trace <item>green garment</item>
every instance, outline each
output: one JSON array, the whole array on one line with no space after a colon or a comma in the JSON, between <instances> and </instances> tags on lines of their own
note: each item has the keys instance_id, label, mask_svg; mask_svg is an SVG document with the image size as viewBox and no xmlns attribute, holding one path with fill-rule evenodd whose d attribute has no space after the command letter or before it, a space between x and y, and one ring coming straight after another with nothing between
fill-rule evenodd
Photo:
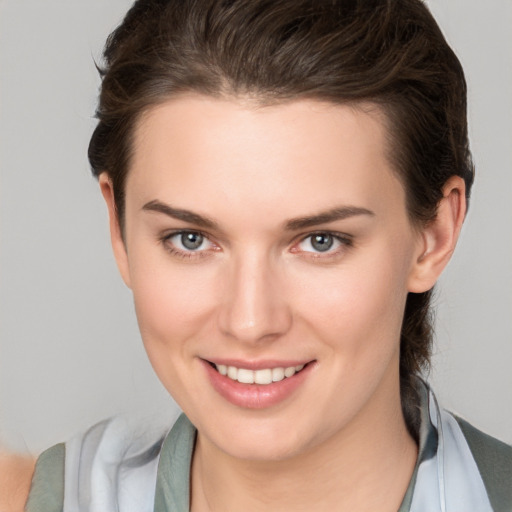
<instances>
[{"instance_id":1,"label":"green garment","mask_svg":"<svg viewBox=\"0 0 512 512\"><path fill-rule=\"evenodd\" d=\"M197 431L183 413L178 419L162 444L156 482L156 488L153 512L189 512L190 472L193 451ZM465 437L477 465L494 512L512 512L512 447L505 444L479 431L460 418L456 419ZM59 444L43 453L38 460L33 480L29 499L26 506L26 512L62 512L64 497L64 473L65 451L64 445ZM419 464L431 457L432 451L436 449L436 440L431 430L423 426L428 424L427 411L426 407L421 407L422 419L419 440L419 455L410 483L398 512L409 512L415 488ZM424 396L421 403L425 403Z\"/></svg>"}]
</instances>

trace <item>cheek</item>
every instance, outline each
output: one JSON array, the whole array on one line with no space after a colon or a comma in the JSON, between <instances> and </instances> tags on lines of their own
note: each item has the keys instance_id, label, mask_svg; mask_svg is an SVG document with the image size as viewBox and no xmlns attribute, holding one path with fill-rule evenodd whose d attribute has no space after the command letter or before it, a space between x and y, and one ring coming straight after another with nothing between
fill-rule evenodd
<instances>
[{"instance_id":1,"label":"cheek","mask_svg":"<svg viewBox=\"0 0 512 512\"><path fill-rule=\"evenodd\" d=\"M195 337L201 330L206 329L215 303L213 277L207 267L187 268L186 264L182 265L170 264L166 256L155 258L148 257L137 258L136 261L145 263L133 265L131 270L132 288L137 316L142 336L148 352L155 350L179 350L184 341Z\"/></svg>"},{"instance_id":2,"label":"cheek","mask_svg":"<svg viewBox=\"0 0 512 512\"><path fill-rule=\"evenodd\" d=\"M186 408L188 404L201 399L202 391L190 377L190 364L197 354L200 341L211 335L212 319L215 306L214 288L211 277L199 270L189 271L178 265L169 265L168 261L160 262L153 260L153 264L143 259L145 265L132 268L132 289L139 328L147 354L156 374L164 386L182 408Z\"/></svg>"},{"instance_id":3,"label":"cheek","mask_svg":"<svg viewBox=\"0 0 512 512\"><path fill-rule=\"evenodd\" d=\"M400 332L407 291L406 250L393 250L389 247L381 246L379 250L369 251L367 256L349 261L330 271L317 272L313 275L305 273L295 276L295 282L300 282L300 289L296 292L297 306L302 318L312 328L320 332L322 339L327 340L334 351L345 356L349 353L355 358L365 354L374 354L369 358L374 359L396 351L399 345Z\"/></svg>"}]
</instances>

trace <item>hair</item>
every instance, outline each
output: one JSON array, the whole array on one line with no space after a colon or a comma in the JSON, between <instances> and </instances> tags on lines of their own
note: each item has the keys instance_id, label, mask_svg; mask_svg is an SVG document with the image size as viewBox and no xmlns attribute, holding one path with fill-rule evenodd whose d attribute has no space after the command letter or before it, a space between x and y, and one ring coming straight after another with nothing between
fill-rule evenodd
<instances>
[{"instance_id":1,"label":"hair","mask_svg":"<svg viewBox=\"0 0 512 512\"><path fill-rule=\"evenodd\" d=\"M95 176L107 172L112 182L119 222L123 228L125 183L132 155L134 129L141 115L151 108L183 93L192 92L220 98L252 97L266 104L304 98L356 106L377 105L384 114L389 137L389 157L406 190L406 206L411 222L422 225L434 219L444 183L454 174L464 178L468 200L474 174L467 134L466 101L466 83L461 65L426 6L419 0L137 0L108 39L104 51L104 67L99 68L102 82L97 113L98 123L90 141L89 158ZM401 333L400 374L402 408L410 433L417 439L415 376L429 368L432 341L431 291L408 294Z\"/></svg>"}]
</instances>

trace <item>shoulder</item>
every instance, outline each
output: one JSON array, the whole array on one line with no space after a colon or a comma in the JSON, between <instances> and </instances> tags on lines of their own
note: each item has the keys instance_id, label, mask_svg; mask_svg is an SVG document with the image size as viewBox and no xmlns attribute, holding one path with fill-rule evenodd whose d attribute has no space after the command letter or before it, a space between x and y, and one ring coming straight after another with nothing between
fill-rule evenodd
<instances>
[{"instance_id":1,"label":"shoulder","mask_svg":"<svg viewBox=\"0 0 512 512\"><path fill-rule=\"evenodd\" d=\"M131 511L153 510L150 506L154 497L154 485L162 442L174 422L169 416L153 415L142 417L120 416L98 423L83 433L75 436L65 443L59 444L42 453L37 461L26 507L26 512L61 512L66 502L66 510L78 510L84 507L88 510L112 509L111 504L116 504L115 509ZM120 507L120 502L134 505Z\"/></svg>"},{"instance_id":2,"label":"shoulder","mask_svg":"<svg viewBox=\"0 0 512 512\"><path fill-rule=\"evenodd\" d=\"M34 468L34 458L6 453L0 453L0 510L3 512L20 512L23 510L27 497Z\"/></svg>"},{"instance_id":3,"label":"shoulder","mask_svg":"<svg viewBox=\"0 0 512 512\"><path fill-rule=\"evenodd\" d=\"M65 455L65 444L58 444L42 453L37 460L30 488L30 492L28 498L25 508L26 512L58 512L62 511L64 496L64 477Z\"/></svg>"},{"instance_id":4,"label":"shoulder","mask_svg":"<svg viewBox=\"0 0 512 512\"><path fill-rule=\"evenodd\" d=\"M479 430L462 418L454 416L464 436L471 451L489 496L492 506L495 511L510 511L512 508L512 447L505 443Z\"/></svg>"}]
</instances>

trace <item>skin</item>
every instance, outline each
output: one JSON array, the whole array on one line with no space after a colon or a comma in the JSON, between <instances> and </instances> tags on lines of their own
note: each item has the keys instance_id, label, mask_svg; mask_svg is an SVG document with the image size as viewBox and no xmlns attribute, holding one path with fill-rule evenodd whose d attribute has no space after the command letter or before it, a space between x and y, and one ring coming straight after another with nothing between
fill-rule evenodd
<instances>
[{"instance_id":1,"label":"skin","mask_svg":"<svg viewBox=\"0 0 512 512\"><path fill-rule=\"evenodd\" d=\"M307 100L262 107L248 99L217 99L188 94L147 111L136 128L133 159L126 185L126 214L123 234L118 224L111 185L106 173L99 180L109 210L113 249L123 279L132 290L143 342L157 375L199 431L192 467L192 510L263 510L272 505L272 510L398 510L417 457L417 447L407 431L401 411L399 389L399 334L407 293L430 290L452 254L465 213L464 182L456 176L447 181L436 220L421 229L411 223L406 211L404 189L388 160L385 125L377 107L364 110ZM309 372L299 387L278 404L258 409L233 405L214 389L206 375L204 361L227 358L245 362L296 360L310 362ZM297 220L341 208L360 212L334 220L318 219L305 228ZM182 231L202 233L204 243L192 252L180 244ZM317 251L310 241L315 232L337 237L328 252ZM169 215L168 207L187 211L212 221L206 227L189 215L185 220Z\"/></svg>"},{"instance_id":2,"label":"skin","mask_svg":"<svg viewBox=\"0 0 512 512\"><path fill-rule=\"evenodd\" d=\"M0 447L0 510L3 512L22 512L27 498L34 467L35 461L32 457L18 455L3 451Z\"/></svg>"},{"instance_id":3,"label":"skin","mask_svg":"<svg viewBox=\"0 0 512 512\"><path fill-rule=\"evenodd\" d=\"M105 173L99 182L109 210L113 248L123 279L132 288L144 343L158 375L199 430L192 464L192 512L212 510L349 510L397 510L413 471L417 449L407 432L400 409L398 381L398 336L405 298L409 291L420 292L431 288L453 253L465 213L464 182L455 176L446 183L435 221L421 229L411 224L406 213L404 192L386 157L385 130L379 110L359 110L312 101L302 101L262 108L248 100L215 100L198 96L177 98L150 111L139 123L135 143L135 156L127 184L126 224L123 238L117 220L111 184ZM246 409L232 405L211 388L199 358L234 357L245 361L298 359L315 361L304 383L282 403L265 409ZM0 511L23 511L35 462L32 458L0 452ZM179 220L144 206L155 200L208 217L216 223L215 229L200 229L208 237L198 253L188 254L179 248L179 237L168 237L171 230L197 230L195 219ZM291 219L302 219L345 206L371 211L305 226L286 229ZM311 244L311 232L344 234L327 252L319 254Z\"/></svg>"}]
</instances>

